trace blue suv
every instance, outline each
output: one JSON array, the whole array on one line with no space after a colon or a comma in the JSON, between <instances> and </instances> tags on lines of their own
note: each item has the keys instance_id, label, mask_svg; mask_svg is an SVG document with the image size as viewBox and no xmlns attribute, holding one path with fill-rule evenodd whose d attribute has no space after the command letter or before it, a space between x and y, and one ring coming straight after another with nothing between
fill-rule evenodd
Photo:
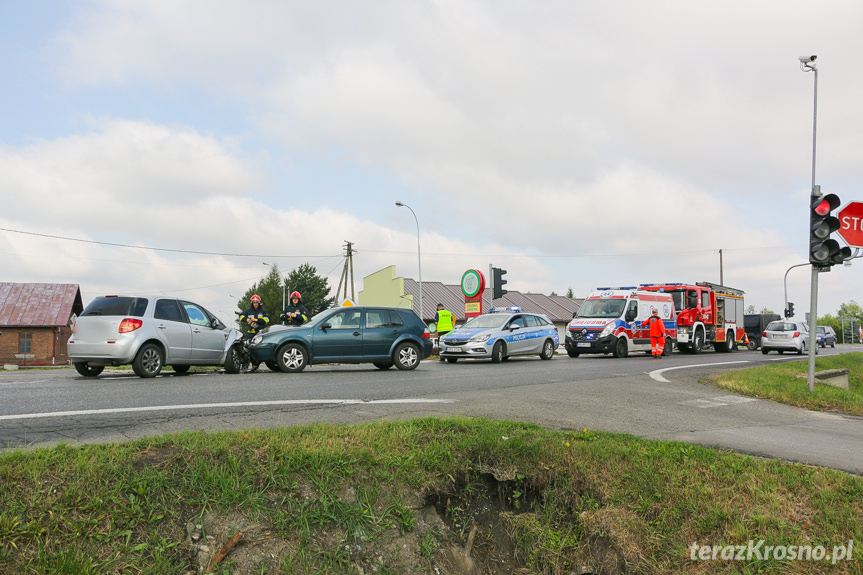
<instances>
[{"instance_id":1,"label":"blue suv","mask_svg":"<svg viewBox=\"0 0 863 575\"><path fill-rule=\"evenodd\" d=\"M837 341L837 336L833 328L829 326L817 326L816 331L817 343L820 347L824 348L829 345L829 346L834 348Z\"/></svg>"},{"instance_id":2,"label":"blue suv","mask_svg":"<svg viewBox=\"0 0 863 575\"><path fill-rule=\"evenodd\" d=\"M431 355L432 347L429 329L411 309L360 306L353 306L330 309L320 313L301 326L271 326L262 331L251 340L249 348L253 362L265 363L272 371L301 372L308 364L339 363L370 363L385 371L395 365L399 370L411 370L416 368L421 360Z\"/></svg>"}]
</instances>

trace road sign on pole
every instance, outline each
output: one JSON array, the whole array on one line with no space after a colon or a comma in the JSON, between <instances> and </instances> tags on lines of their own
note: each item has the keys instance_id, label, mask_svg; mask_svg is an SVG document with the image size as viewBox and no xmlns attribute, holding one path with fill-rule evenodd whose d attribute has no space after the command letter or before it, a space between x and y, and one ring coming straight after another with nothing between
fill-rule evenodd
<instances>
[{"instance_id":1,"label":"road sign on pole","mask_svg":"<svg viewBox=\"0 0 863 575\"><path fill-rule=\"evenodd\" d=\"M837 216L840 222L840 228L836 231L849 246L863 248L863 202L856 201L852 201L838 211Z\"/></svg>"}]
</instances>

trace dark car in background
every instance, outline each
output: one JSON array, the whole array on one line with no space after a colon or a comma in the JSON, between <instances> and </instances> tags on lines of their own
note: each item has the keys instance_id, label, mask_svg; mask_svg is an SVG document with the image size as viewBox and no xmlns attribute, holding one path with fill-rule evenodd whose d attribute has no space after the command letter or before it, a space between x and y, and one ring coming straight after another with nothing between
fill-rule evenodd
<instances>
[{"instance_id":1,"label":"dark car in background","mask_svg":"<svg viewBox=\"0 0 863 575\"><path fill-rule=\"evenodd\" d=\"M429 329L411 309L364 306L352 306L329 309L320 313L301 326L271 326L263 330L252 339L249 348L253 362L265 363L272 371L300 372L309 364L339 363L371 363L382 371L395 365L400 370L413 370L433 352Z\"/></svg>"},{"instance_id":2,"label":"dark car in background","mask_svg":"<svg viewBox=\"0 0 863 575\"><path fill-rule=\"evenodd\" d=\"M778 314L771 313L765 314L746 314L744 317L744 328L749 342L746 347L750 350L757 350L761 345L762 335L769 323L775 321L782 319Z\"/></svg>"},{"instance_id":3,"label":"dark car in background","mask_svg":"<svg viewBox=\"0 0 863 575\"><path fill-rule=\"evenodd\" d=\"M818 345L823 348L829 346L834 348L837 341L837 336L834 329L829 326L816 326L816 340Z\"/></svg>"}]
</instances>

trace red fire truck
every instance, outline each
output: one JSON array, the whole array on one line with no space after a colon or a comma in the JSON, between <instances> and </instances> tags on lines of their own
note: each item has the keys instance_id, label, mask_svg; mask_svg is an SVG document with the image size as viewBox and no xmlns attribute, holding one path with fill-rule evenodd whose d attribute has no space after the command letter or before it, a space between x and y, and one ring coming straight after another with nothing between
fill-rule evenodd
<instances>
[{"instance_id":1,"label":"red fire truck","mask_svg":"<svg viewBox=\"0 0 863 575\"><path fill-rule=\"evenodd\" d=\"M694 284L673 283L659 284L640 284L639 289L650 291L661 291L672 295L676 308L679 312L677 318L677 346L681 351L697 354L707 345L712 345L717 352L730 352L737 348L737 344L745 337L743 291L708 282L698 282Z\"/></svg>"}]
</instances>

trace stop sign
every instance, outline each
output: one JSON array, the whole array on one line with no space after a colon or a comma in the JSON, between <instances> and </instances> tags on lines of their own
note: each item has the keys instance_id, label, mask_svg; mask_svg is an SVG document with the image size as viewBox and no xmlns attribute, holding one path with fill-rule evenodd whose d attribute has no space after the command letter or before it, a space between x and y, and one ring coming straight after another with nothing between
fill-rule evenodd
<instances>
[{"instance_id":1,"label":"stop sign","mask_svg":"<svg viewBox=\"0 0 863 575\"><path fill-rule=\"evenodd\" d=\"M863 248L863 202L851 201L836 214L840 222L840 227L837 232L849 246Z\"/></svg>"}]
</instances>

